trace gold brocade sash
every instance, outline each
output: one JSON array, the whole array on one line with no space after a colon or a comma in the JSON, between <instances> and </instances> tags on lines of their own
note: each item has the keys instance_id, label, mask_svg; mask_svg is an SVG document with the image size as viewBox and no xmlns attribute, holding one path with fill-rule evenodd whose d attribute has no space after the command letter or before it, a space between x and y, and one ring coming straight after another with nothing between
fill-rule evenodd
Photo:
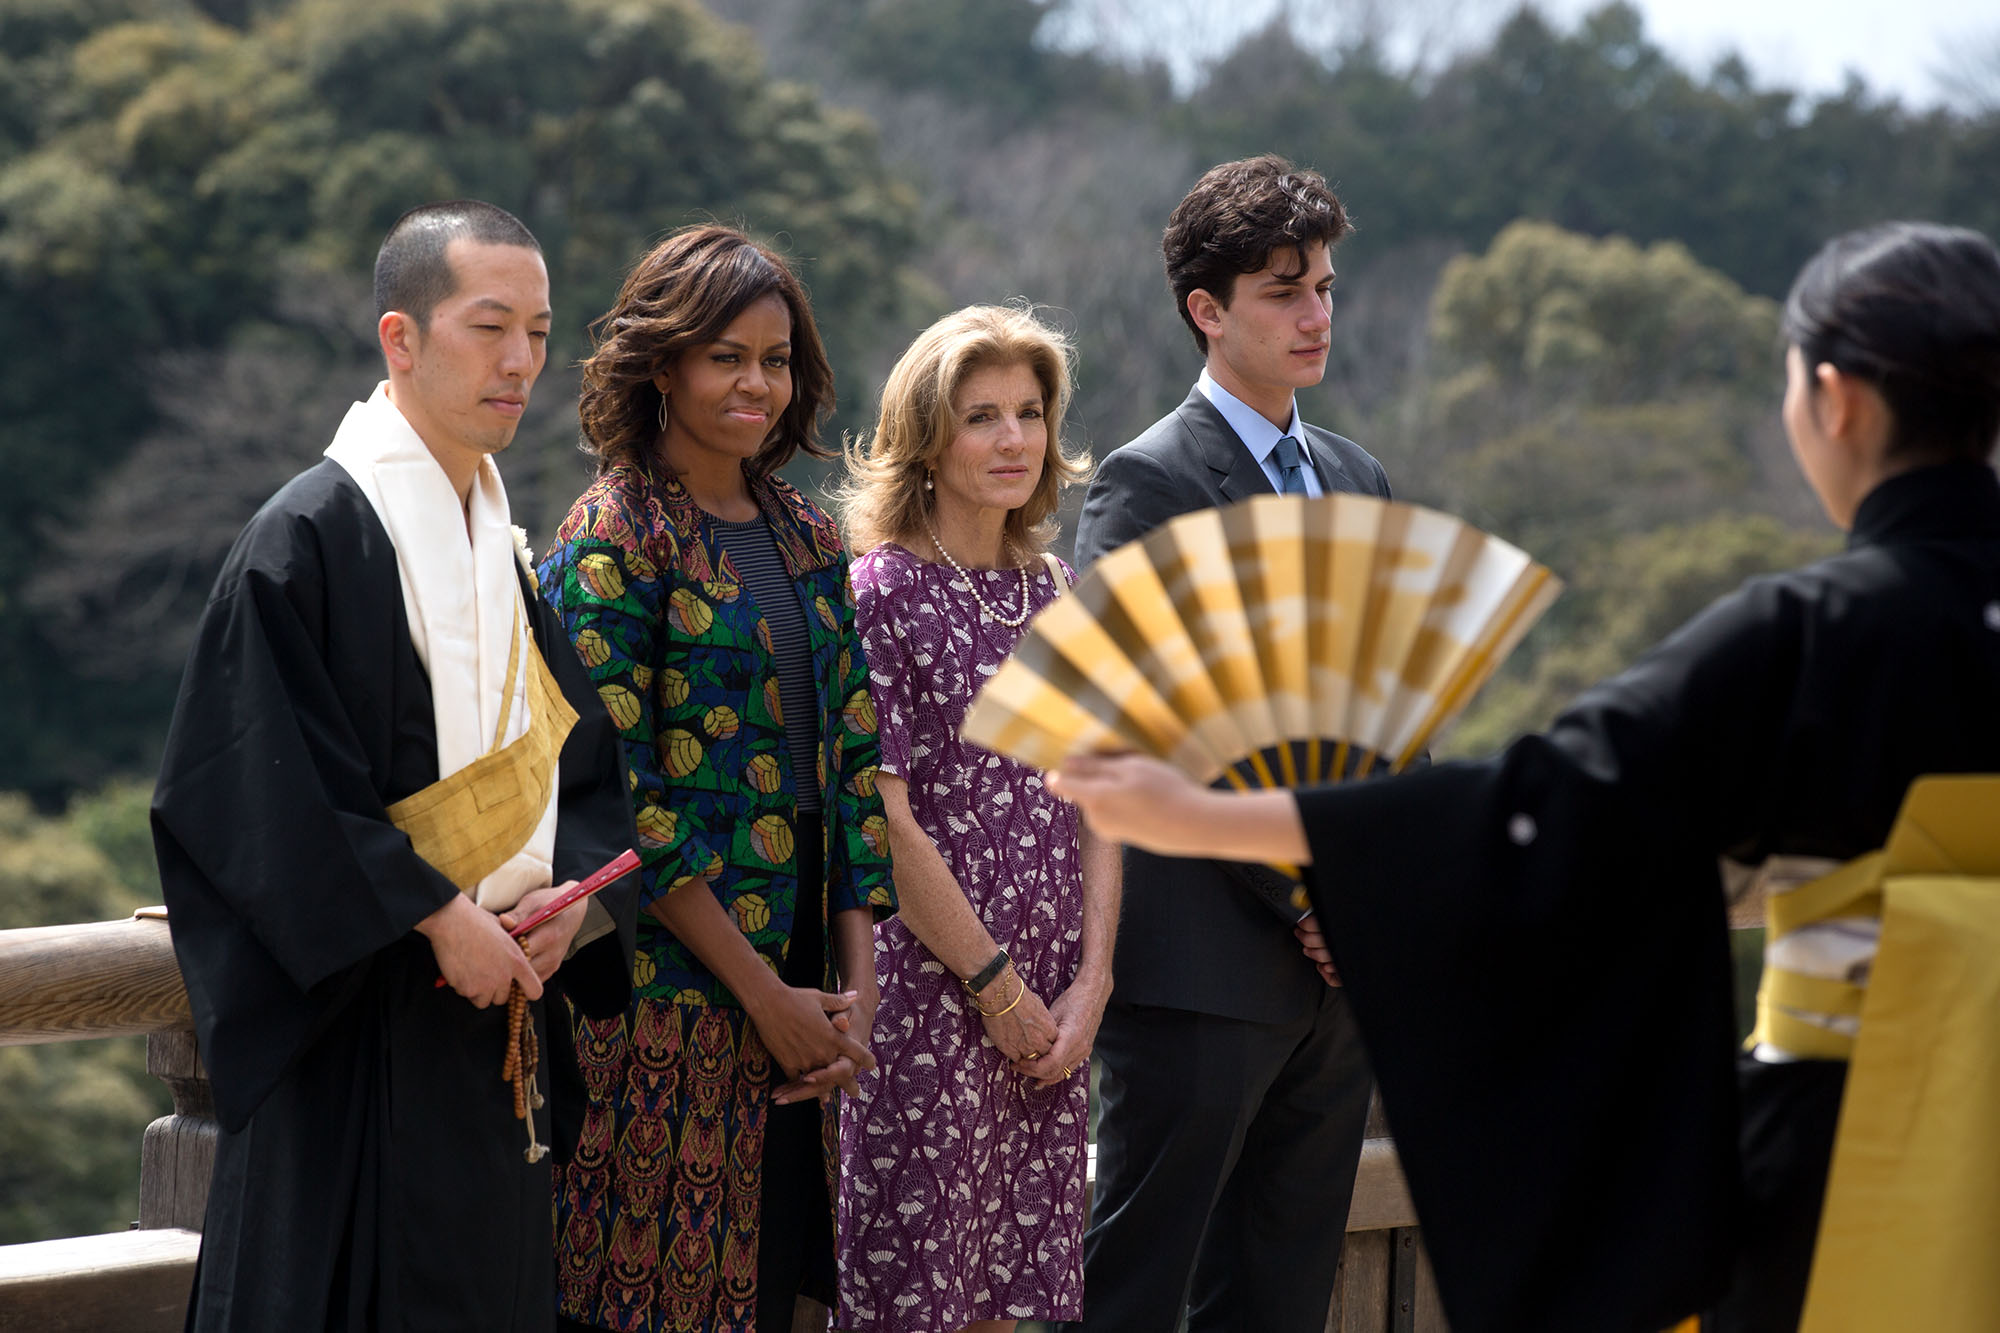
<instances>
[{"instance_id":1,"label":"gold brocade sash","mask_svg":"<svg viewBox=\"0 0 2000 1333\"><path fill-rule=\"evenodd\" d=\"M1932 1333L1992 1333L2000 1323L2000 1136L2000 776L1928 777L1913 783L1885 847L1788 893L1771 895L1769 928L1773 938L1830 916L1880 915L1880 945L1865 987L1767 969L1759 993L1756 1041L1768 1040L1796 1054L1850 1059L1801 1333L1876 1333L1893 1328ZM1860 1018L1853 1038L1788 1017L1784 1006Z\"/></svg>"},{"instance_id":2,"label":"gold brocade sash","mask_svg":"<svg viewBox=\"0 0 2000 1333\"><path fill-rule=\"evenodd\" d=\"M387 807L390 820L408 835L416 852L467 894L526 845L548 805L559 752L577 718L537 648L530 651L525 697L530 724L512 743L500 744L508 728L525 630L517 612L498 725L489 751L456 772Z\"/></svg>"}]
</instances>

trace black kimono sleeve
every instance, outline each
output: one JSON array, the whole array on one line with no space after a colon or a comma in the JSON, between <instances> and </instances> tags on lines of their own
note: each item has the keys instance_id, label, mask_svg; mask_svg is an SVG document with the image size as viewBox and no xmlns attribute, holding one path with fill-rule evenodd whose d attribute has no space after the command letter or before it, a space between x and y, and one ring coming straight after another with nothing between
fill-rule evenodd
<instances>
[{"instance_id":1,"label":"black kimono sleeve","mask_svg":"<svg viewBox=\"0 0 2000 1333\"><path fill-rule=\"evenodd\" d=\"M241 535L210 598L187 663L154 799L153 832L173 936L222 1124L238 1130L356 979L357 968L449 900L458 889L417 855L386 813L394 769L412 767L387 734L410 675L423 687L404 625L393 552L372 513L358 514L318 468L276 496ZM435 778L434 745L428 768L404 779L410 791Z\"/></svg>"},{"instance_id":2,"label":"black kimono sleeve","mask_svg":"<svg viewBox=\"0 0 2000 1333\"><path fill-rule=\"evenodd\" d=\"M1308 886L1362 1029L1455 1333L1660 1330L1707 1304L1727 1279L1738 1185L1731 976L1717 856L1753 818L1793 664L1783 595L1756 584L1707 612L1625 674L1590 691L1551 728L1484 762L1445 764L1399 779L1302 791L1296 799L1315 855Z\"/></svg>"}]
</instances>

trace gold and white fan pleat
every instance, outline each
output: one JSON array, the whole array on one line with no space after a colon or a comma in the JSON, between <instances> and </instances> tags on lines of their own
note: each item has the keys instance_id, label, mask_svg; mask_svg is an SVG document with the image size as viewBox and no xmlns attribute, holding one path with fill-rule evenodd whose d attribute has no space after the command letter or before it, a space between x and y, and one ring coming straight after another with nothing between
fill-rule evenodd
<instances>
[{"instance_id":1,"label":"gold and white fan pleat","mask_svg":"<svg viewBox=\"0 0 2000 1333\"><path fill-rule=\"evenodd\" d=\"M1163 757L1204 783L1226 778L1237 786L1295 786L1359 775L1378 763L1399 770L1435 740L1560 592L1561 582L1523 552L1450 516L1417 506L1342 494L1315 499L1273 495L1182 516L1100 559L1069 594L1047 605L969 707L961 734L977 744L1043 769L1083 751L1133 750Z\"/></svg>"}]
</instances>

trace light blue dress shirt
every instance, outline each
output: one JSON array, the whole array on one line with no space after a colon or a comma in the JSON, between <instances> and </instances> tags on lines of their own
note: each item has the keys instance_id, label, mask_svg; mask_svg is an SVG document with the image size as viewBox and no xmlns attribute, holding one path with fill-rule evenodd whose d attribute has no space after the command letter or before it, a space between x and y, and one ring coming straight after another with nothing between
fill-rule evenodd
<instances>
[{"instance_id":1,"label":"light blue dress shirt","mask_svg":"<svg viewBox=\"0 0 2000 1333\"><path fill-rule=\"evenodd\" d=\"M1315 471L1295 400L1288 429L1282 431L1215 381L1204 367L1197 381L1197 388L1223 416L1267 476L1274 490L1283 493L1284 487L1275 451L1278 440L1288 434L1298 441L1303 465L1301 474L1308 496L1319 497L1325 492Z\"/></svg>"}]
</instances>

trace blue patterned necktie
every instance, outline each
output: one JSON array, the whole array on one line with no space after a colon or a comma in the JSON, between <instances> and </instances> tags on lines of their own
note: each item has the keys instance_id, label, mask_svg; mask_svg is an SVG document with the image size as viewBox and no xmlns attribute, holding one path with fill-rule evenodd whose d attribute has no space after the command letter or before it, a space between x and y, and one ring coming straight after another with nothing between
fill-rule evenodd
<instances>
[{"instance_id":1,"label":"blue patterned necktie","mask_svg":"<svg viewBox=\"0 0 2000 1333\"><path fill-rule=\"evenodd\" d=\"M1275 456L1278 462L1281 481L1280 493L1290 495L1308 495L1303 473L1301 448L1299 443L1294 437L1287 435L1280 438L1275 447Z\"/></svg>"}]
</instances>

